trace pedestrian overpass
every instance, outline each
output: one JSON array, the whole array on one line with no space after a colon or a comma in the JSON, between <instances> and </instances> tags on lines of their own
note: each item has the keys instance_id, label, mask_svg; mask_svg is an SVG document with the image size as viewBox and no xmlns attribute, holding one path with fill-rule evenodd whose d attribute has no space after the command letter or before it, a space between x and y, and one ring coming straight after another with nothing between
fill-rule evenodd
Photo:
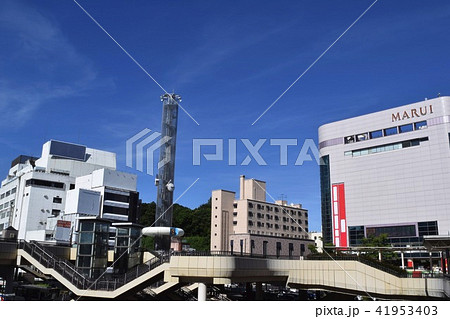
<instances>
[{"instance_id":1,"label":"pedestrian overpass","mask_svg":"<svg viewBox=\"0 0 450 319\"><path fill-rule=\"evenodd\" d=\"M122 298L141 290L156 282L165 282L157 288L151 290L154 295L195 283L199 284L199 294L207 292L202 287L207 284L252 283L258 284L276 282L285 284L292 288L307 289L321 289L344 293L363 295L384 299L414 299L426 297L441 299L450 299L450 281L448 277L434 278L408 278L397 270L383 267L380 263L355 257L335 257L335 260L302 260L267 258L260 256L231 255L227 252L198 253L192 254L175 253L170 256L162 256L156 257L132 269L118 278L111 279L103 278L96 280L87 278L71 263L54 255L38 243L33 242L19 241L16 252L17 265L28 263L43 274L54 278L77 296L83 298L115 299Z\"/></svg>"}]
</instances>

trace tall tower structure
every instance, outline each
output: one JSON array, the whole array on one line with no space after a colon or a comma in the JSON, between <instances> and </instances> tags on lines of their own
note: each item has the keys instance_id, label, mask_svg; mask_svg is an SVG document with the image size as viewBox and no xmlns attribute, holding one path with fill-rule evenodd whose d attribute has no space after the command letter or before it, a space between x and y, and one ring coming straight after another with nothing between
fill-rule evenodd
<instances>
[{"instance_id":1,"label":"tall tower structure","mask_svg":"<svg viewBox=\"0 0 450 319\"><path fill-rule=\"evenodd\" d=\"M155 183L157 187L157 200L155 220L155 226L160 227L168 227L172 226L172 220L173 210L172 206L173 202L175 163L176 139L178 111L178 102L181 102L181 96L174 94L170 94L166 93L160 97L163 105L162 119L160 157L158 165L158 174ZM170 250L170 236L157 236L155 239L155 250Z\"/></svg>"}]
</instances>

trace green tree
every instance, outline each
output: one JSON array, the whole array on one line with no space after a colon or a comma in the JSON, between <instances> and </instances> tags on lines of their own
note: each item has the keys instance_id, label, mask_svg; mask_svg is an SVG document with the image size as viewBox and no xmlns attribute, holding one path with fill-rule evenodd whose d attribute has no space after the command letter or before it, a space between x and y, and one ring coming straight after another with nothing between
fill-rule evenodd
<instances>
[{"instance_id":1,"label":"green tree","mask_svg":"<svg viewBox=\"0 0 450 319\"><path fill-rule=\"evenodd\" d=\"M308 248L312 255L313 254L318 254L318 251L315 245L314 244L310 244L309 243Z\"/></svg>"},{"instance_id":2,"label":"green tree","mask_svg":"<svg viewBox=\"0 0 450 319\"><path fill-rule=\"evenodd\" d=\"M389 247L391 246L387 234L381 234L378 236L373 236L373 235L362 239L362 246L365 247ZM397 254L395 252L386 250L382 249L384 250L381 250L382 260L397 260L398 258ZM375 259L379 259L379 251L375 249L365 254L365 256Z\"/></svg>"},{"instance_id":3,"label":"green tree","mask_svg":"<svg viewBox=\"0 0 450 319\"><path fill-rule=\"evenodd\" d=\"M184 240L191 245L191 247L202 251L209 250L210 244L211 207L211 199L206 203L194 209L177 204L173 204L173 227L183 228L185 235ZM141 214L140 223L145 227L151 226L155 222L156 205L154 201L150 203L143 203L141 207ZM142 239L142 246L147 249L154 249L154 242L153 238L148 237Z\"/></svg>"}]
</instances>

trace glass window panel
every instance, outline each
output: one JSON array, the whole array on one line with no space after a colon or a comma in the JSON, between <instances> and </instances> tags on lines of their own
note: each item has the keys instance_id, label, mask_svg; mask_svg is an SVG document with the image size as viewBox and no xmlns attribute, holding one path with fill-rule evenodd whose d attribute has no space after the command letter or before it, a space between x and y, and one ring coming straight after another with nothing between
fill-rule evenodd
<instances>
[{"instance_id":1,"label":"glass window panel","mask_svg":"<svg viewBox=\"0 0 450 319\"><path fill-rule=\"evenodd\" d=\"M78 259L78 267L90 267L91 265L91 257L87 256L79 256Z\"/></svg>"},{"instance_id":2,"label":"glass window panel","mask_svg":"<svg viewBox=\"0 0 450 319\"><path fill-rule=\"evenodd\" d=\"M84 255L92 255L92 245L80 244L79 247L79 254Z\"/></svg>"},{"instance_id":3,"label":"glass window panel","mask_svg":"<svg viewBox=\"0 0 450 319\"><path fill-rule=\"evenodd\" d=\"M422 122L418 122L414 124L415 128L415 130L419 130L427 128L427 121L420 121Z\"/></svg>"},{"instance_id":4,"label":"glass window panel","mask_svg":"<svg viewBox=\"0 0 450 319\"><path fill-rule=\"evenodd\" d=\"M413 131L413 124L411 123L412 124L408 124L400 126L399 127L399 132L402 133Z\"/></svg>"},{"instance_id":5,"label":"glass window panel","mask_svg":"<svg viewBox=\"0 0 450 319\"><path fill-rule=\"evenodd\" d=\"M355 137L353 136L348 136L344 138L344 143L347 144L354 143L355 141Z\"/></svg>"},{"instance_id":6,"label":"glass window panel","mask_svg":"<svg viewBox=\"0 0 450 319\"><path fill-rule=\"evenodd\" d=\"M124 228L117 228L118 234L119 235L124 235L126 236L130 233L128 233L128 229Z\"/></svg>"},{"instance_id":7,"label":"glass window panel","mask_svg":"<svg viewBox=\"0 0 450 319\"><path fill-rule=\"evenodd\" d=\"M387 136L393 135L397 134L397 127L394 127L390 128L384 129L384 135Z\"/></svg>"},{"instance_id":8,"label":"glass window panel","mask_svg":"<svg viewBox=\"0 0 450 319\"><path fill-rule=\"evenodd\" d=\"M94 223L92 222L82 222L81 225L81 231L93 231L94 227Z\"/></svg>"},{"instance_id":9,"label":"glass window panel","mask_svg":"<svg viewBox=\"0 0 450 319\"><path fill-rule=\"evenodd\" d=\"M373 131L369 133L369 135L371 139L378 138L383 136L383 134L382 130L376 130L378 131Z\"/></svg>"},{"instance_id":10,"label":"glass window panel","mask_svg":"<svg viewBox=\"0 0 450 319\"><path fill-rule=\"evenodd\" d=\"M356 136L356 141L364 141L368 139L368 134L366 133L362 133L357 135Z\"/></svg>"},{"instance_id":11,"label":"glass window panel","mask_svg":"<svg viewBox=\"0 0 450 319\"><path fill-rule=\"evenodd\" d=\"M90 232L82 232L80 235L80 244L88 244L93 243L94 237L94 233Z\"/></svg>"}]
</instances>

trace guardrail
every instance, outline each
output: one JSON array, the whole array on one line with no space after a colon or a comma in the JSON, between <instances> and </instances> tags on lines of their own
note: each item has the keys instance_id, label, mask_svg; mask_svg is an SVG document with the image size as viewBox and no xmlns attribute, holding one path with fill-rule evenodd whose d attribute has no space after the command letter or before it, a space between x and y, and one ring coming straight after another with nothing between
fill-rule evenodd
<instances>
[{"instance_id":1,"label":"guardrail","mask_svg":"<svg viewBox=\"0 0 450 319\"><path fill-rule=\"evenodd\" d=\"M407 272L395 266L388 266L375 260L370 259L356 256L351 256L335 255L331 256L321 255L309 255L304 259L311 260L333 260L337 261L342 260L347 260L358 261L367 265L383 271L398 277L402 277L404 278L413 276L408 274ZM254 254L244 253L225 251L205 251L201 252L196 251L192 252L173 252L172 255L175 256L224 256L245 257L263 259L279 259L286 260L299 259L299 257L281 256L268 255ZM434 277L438 277L436 273ZM429 277L432 277L431 273Z\"/></svg>"},{"instance_id":2,"label":"guardrail","mask_svg":"<svg viewBox=\"0 0 450 319\"><path fill-rule=\"evenodd\" d=\"M18 248L22 249L35 259L46 268L52 268L75 286L78 288L83 290L88 288L90 284L90 281L72 265L68 262L56 256L52 253L48 251L41 245L35 242L27 242L21 239L18 243Z\"/></svg>"},{"instance_id":3,"label":"guardrail","mask_svg":"<svg viewBox=\"0 0 450 319\"><path fill-rule=\"evenodd\" d=\"M257 254L249 253L245 253L225 251L183 251L181 252L171 252L172 256L222 256L245 257L261 259L273 259L292 260L299 259L299 256L271 255Z\"/></svg>"},{"instance_id":4,"label":"guardrail","mask_svg":"<svg viewBox=\"0 0 450 319\"><path fill-rule=\"evenodd\" d=\"M366 258L359 256L345 256L339 255L325 256L311 255L306 259L311 260L333 260L337 261L342 260L352 260L357 261L372 267L388 273L398 277L406 278L408 275L406 271L395 266L389 266L378 261L372 259Z\"/></svg>"},{"instance_id":5,"label":"guardrail","mask_svg":"<svg viewBox=\"0 0 450 319\"><path fill-rule=\"evenodd\" d=\"M80 290L92 290L113 291L161 265L169 261L170 259L170 255L156 257L146 262L131 269L126 273L115 278L107 278L104 276L96 280L87 277L73 265L69 262L56 256L52 253L46 250L45 247L35 242L27 242L21 239L18 243L18 248L23 250L29 254L41 264L45 267L53 269Z\"/></svg>"}]
</instances>

